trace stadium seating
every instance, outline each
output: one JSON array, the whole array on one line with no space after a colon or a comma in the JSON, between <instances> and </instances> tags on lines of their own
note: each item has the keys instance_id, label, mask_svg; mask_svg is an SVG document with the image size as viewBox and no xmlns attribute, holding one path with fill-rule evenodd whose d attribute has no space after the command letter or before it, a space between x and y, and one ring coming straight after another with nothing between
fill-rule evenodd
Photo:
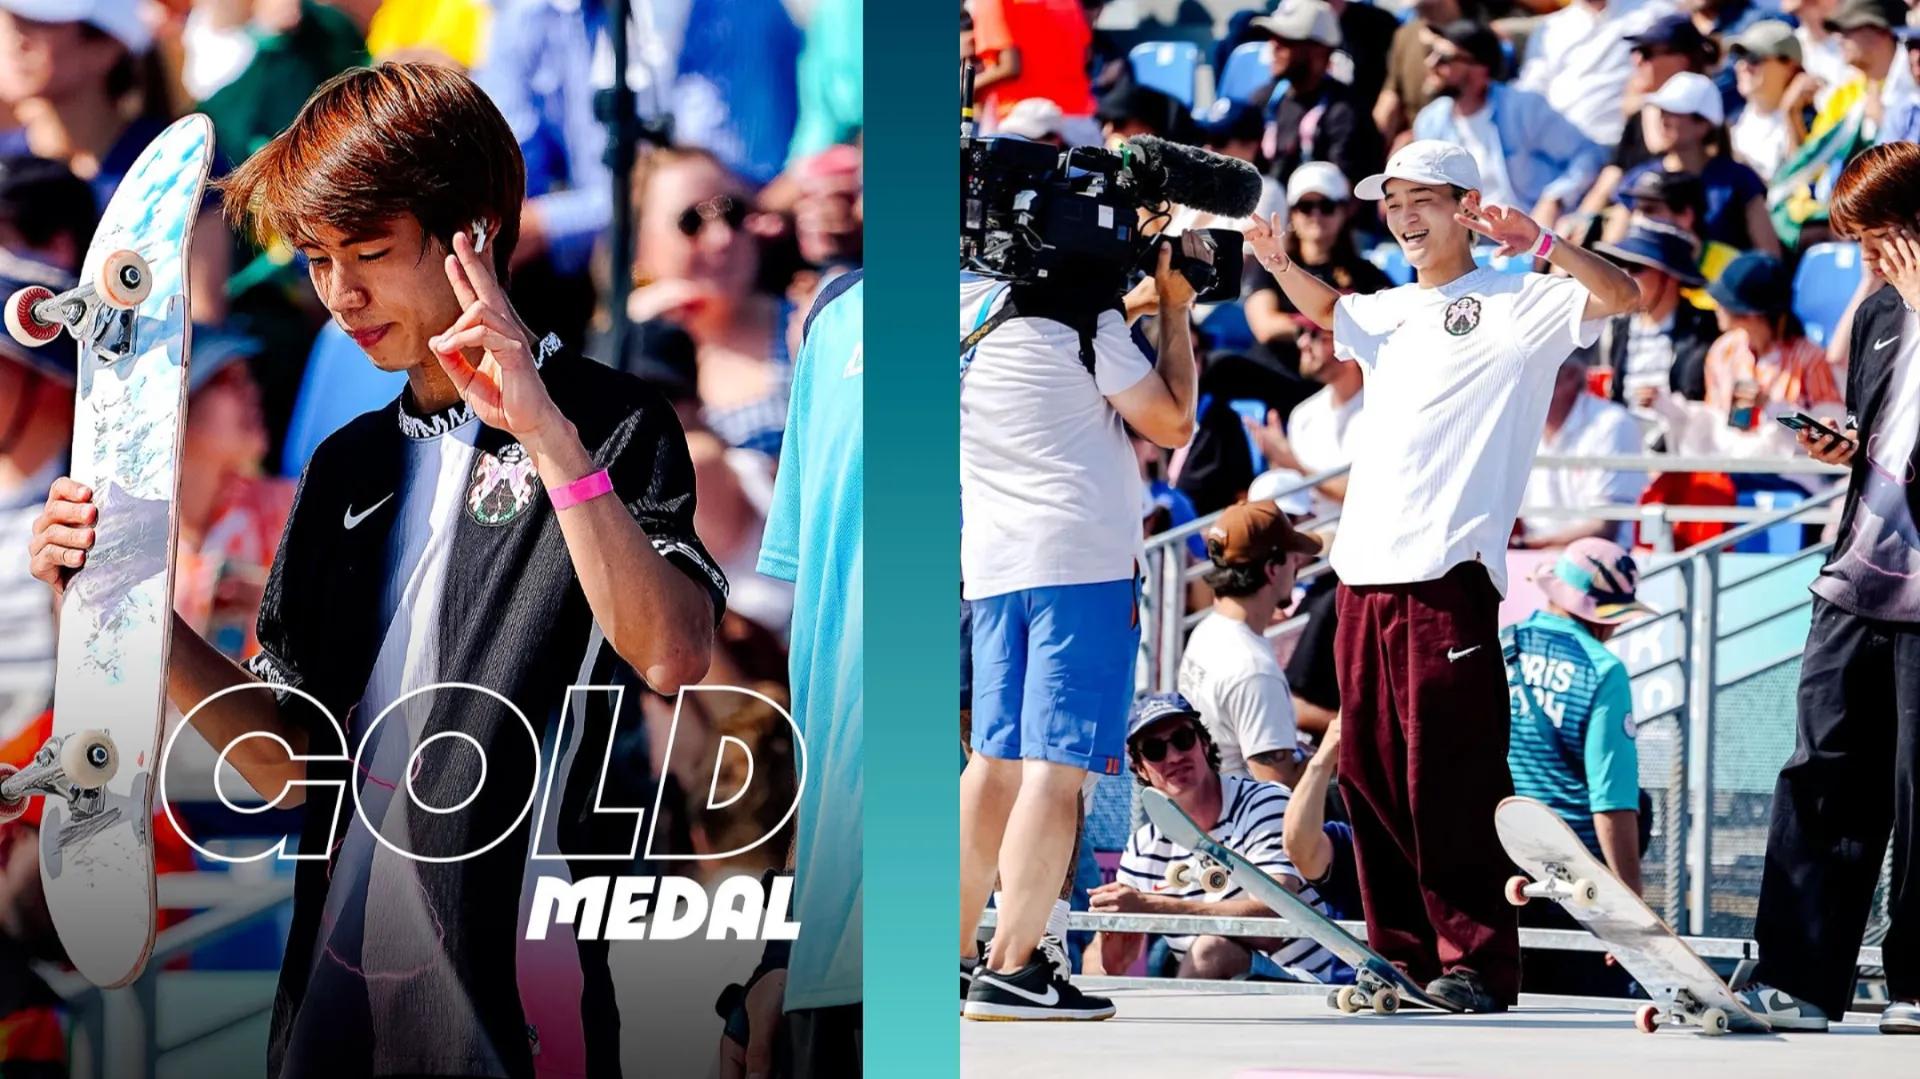
<instances>
[{"instance_id":1,"label":"stadium seating","mask_svg":"<svg viewBox=\"0 0 1920 1079\"><path fill-rule=\"evenodd\" d=\"M1247 105L1258 105L1262 103L1262 93L1273 80L1267 55L1268 43L1260 40L1240 45L1232 51L1219 77L1217 91L1217 96Z\"/></svg>"},{"instance_id":2,"label":"stadium seating","mask_svg":"<svg viewBox=\"0 0 1920 1079\"><path fill-rule=\"evenodd\" d=\"M1184 41L1143 42L1130 50L1129 61L1134 75L1139 84L1166 94L1191 110L1198 102L1198 92L1203 61L1199 45Z\"/></svg>"},{"instance_id":3,"label":"stadium seating","mask_svg":"<svg viewBox=\"0 0 1920 1079\"><path fill-rule=\"evenodd\" d=\"M1863 271L1856 243L1818 243L1807 250L1794 276L1792 310L1804 325L1806 336L1817 345L1824 347L1832 337L1859 283Z\"/></svg>"}]
</instances>

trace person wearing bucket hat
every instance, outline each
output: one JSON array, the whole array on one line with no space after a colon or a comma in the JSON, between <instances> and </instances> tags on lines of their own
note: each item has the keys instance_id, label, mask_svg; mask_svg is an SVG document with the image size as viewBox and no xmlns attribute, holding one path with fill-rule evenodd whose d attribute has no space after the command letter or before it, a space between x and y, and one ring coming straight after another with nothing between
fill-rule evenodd
<instances>
[{"instance_id":1,"label":"person wearing bucket hat","mask_svg":"<svg viewBox=\"0 0 1920 1079\"><path fill-rule=\"evenodd\" d=\"M1602 320L1631 309L1639 297L1631 277L1600 255L1558 240L1520 210L1482 204L1478 166L1465 148L1433 140L1415 140L1354 187L1357 198L1382 201L1387 224L1416 273L1416 282L1370 296L1340 294L1289 264L1278 219L1248 231L1254 251L1302 313L1333 332L1335 355L1361 364L1367 385L1366 439L1356 448L1331 561L1339 577L1335 650L1343 727L1340 778L1354 819L1371 943L1432 992L1468 1011L1504 1011L1518 998L1519 956L1516 916L1497 894L1508 871L1492 832L1493 808L1510 784L1505 765L1504 678L1494 654L1506 551L1561 361L1595 341ZM1502 273L1476 265L1474 237L1493 239L1502 255L1531 254L1569 276ZM1444 771L1449 799L1426 798L1419 793ZM1415 620L1428 629L1411 638L1402 628Z\"/></svg>"},{"instance_id":2,"label":"person wearing bucket hat","mask_svg":"<svg viewBox=\"0 0 1920 1079\"><path fill-rule=\"evenodd\" d=\"M1215 598L1211 612L1195 627L1183 651L1178 685L1199 710L1220 753L1222 774L1246 775L1291 786L1302 766L1289 686L1265 632L1290 600L1298 570L1322 548L1318 536L1297 531L1275 500L1229 506L1203 534L1211 564L1205 579Z\"/></svg>"},{"instance_id":3,"label":"person wearing bucket hat","mask_svg":"<svg viewBox=\"0 0 1920 1079\"><path fill-rule=\"evenodd\" d=\"M1640 300L1637 310L1612 318L1600 334L1598 360L1612 368L1612 399L1637 408L1650 407L1655 397L1670 388L1695 401L1704 396L1704 357L1720 331L1713 314L1683 301L1681 289L1705 283L1697 271L1698 247L1696 239L1678 228L1650 221L1638 221L1619 241L1597 243L1596 250L1632 274Z\"/></svg>"},{"instance_id":4,"label":"person wearing bucket hat","mask_svg":"<svg viewBox=\"0 0 1920 1079\"><path fill-rule=\"evenodd\" d=\"M1221 753L1195 705L1177 692L1147 695L1136 702L1128 723L1127 750L1129 766L1137 780L1165 794L1194 820L1216 822L1209 834L1295 890L1301 899L1325 913L1327 905L1286 857L1282 822L1290 799L1287 787L1221 771ZM1089 893L1089 908L1098 913L1270 917L1276 912L1239 889L1209 893L1197 879L1176 887L1165 883L1169 865L1193 853L1169 839L1149 821L1129 836L1113 881ZM1166 936L1167 949L1179 960L1178 977L1350 983L1352 971L1309 937L1293 940L1208 934ZM1089 966L1114 975L1128 970L1140 956L1145 939L1142 934L1101 932L1088 952Z\"/></svg>"},{"instance_id":5,"label":"person wearing bucket hat","mask_svg":"<svg viewBox=\"0 0 1920 1079\"><path fill-rule=\"evenodd\" d=\"M1721 334L1705 357L1705 404L1730 428L1752 431L1771 424L1770 417L1791 411L1833 415L1843 412L1843 394L1823 348L1809 340L1791 310L1791 273L1777 258L1750 252L1737 257L1708 289L1717 304Z\"/></svg>"},{"instance_id":6,"label":"person wearing bucket hat","mask_svg":"<svg viewBox=\"0 0 1920 1079\"><path fill-rule=\"evenodd\" d=\"M1636 598L1638 570L1631 554L1608 539L1578 539L1531 577L1546 597L1546 607L1501 634L1511 691L1509 764L1516 794L1545 802L1628 887L1640 891L1643 836L1635 719L1627 667L1604 644L1622 625L1654 612ZM1628 979L1593 955L1529 957L1525 986L1532 992L1627 996ZM1580 928L1554 904L1551 911L1523 912L1523 922L1545 928Z\"/></svg>"}]
</instances>

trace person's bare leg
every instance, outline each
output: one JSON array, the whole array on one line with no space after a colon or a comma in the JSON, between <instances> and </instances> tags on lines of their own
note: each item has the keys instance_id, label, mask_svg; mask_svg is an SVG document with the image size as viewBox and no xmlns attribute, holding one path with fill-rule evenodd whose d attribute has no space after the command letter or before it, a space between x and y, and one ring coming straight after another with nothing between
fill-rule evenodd
<instances>
[{"instance_id":1,"label":"person's bare leg","mask_svg":"<svg viewBox=\"0 0 1920 1079\"><path fill-rule=\"evenodd\" d=\"M1244 974L1251 968L1252 955L1248 948L1236 940L1216 935L1202 935L1195 937L1186 955L1182 958L1177 976L1183 978L1217 980L1228 980Z\"/></svg>"},{"instance_id":2,"label":"person's bare leg","mask_svg":"<svg viewBox=\"0 0 1920 1079\"><path fill-rule=\"evenodd\" d=\"M1077 879L1078 861L1084 834L1085 816L1085 802L1076 796L1076 821L1066 869L1057 899L1071 902L1073 889Z\"/></svg>"},{"instance_id":3,"label":"person's bare leg","mask_svg":"<svg viewBox=\"0 0 1920 1079\"><path fill-rule=\"evenodd\" d=\"M1017 797L1006 823L999 859L1003 904L987 961L991 970L1009 974L1027 964L1042 935L1072 851L1077 815L1074 811L1085 770L1052 762L1031 760L1023 762Z\"/></svg>"},{"instance_id":4,"label":"person's bare leg","mask_svg":"<svg viewBox=\"0 0 1920 1079\"><path fill-rule=\"evenodd\" d=\"M979 923L996 878L996 866L1012 810L1022 786L1021 761L995 759L979 752L973 753L962 775L960 807L961 885L960 957L971 957L977 954L976 937Z\"/></svg>"}]
</instances>

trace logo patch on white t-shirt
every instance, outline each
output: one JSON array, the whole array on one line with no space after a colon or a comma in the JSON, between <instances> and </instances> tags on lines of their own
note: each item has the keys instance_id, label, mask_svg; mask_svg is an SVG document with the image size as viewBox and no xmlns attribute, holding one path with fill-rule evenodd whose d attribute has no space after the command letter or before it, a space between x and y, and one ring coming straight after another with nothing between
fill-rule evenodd
<instances>
[{"instance_id":1,"label":"logo patch on white t-shirt","mask_svg":"<svg viewBox=\"0 0 1920 1079\"><path fill-rule=\"evenodd\" d=\"M1447 332L1455 336L1463 336L1475 329L1479 325L1481 316L1481 302L1474 296L1465 296L1448 304L1443 313L1443 325Z\"/></svg>"}]
</instances>

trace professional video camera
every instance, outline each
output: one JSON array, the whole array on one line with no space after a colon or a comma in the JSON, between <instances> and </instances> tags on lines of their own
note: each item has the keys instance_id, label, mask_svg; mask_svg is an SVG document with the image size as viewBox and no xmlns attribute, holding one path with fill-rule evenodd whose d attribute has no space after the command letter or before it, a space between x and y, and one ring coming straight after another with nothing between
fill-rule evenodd
<instances>
[{"instance_id":1,"label":"professional video camera","mask_svg":"<svg viewBox=\"0 0 1920 1079\"><path fill-rule=\"evenodd\" d=\"M1254 211L1262 192L1259 174L1246 162L1148 136L1131 138L1118 150L1084 147L1062 149L1014 137L974 137L969 114L963 112L961 268L1027 285L1053 283L1101 295L1118 295L1133 271L1153 269L1161 237L1144 233L1140 210L1168 217L1168 203L1240 218ZM1207 303L1237 296L1242 236L1234 229L1190 230L1175 246L1175 264ZM971 101L971 67L963 72L963 95Z\"/></svg>"}]
</instances>

